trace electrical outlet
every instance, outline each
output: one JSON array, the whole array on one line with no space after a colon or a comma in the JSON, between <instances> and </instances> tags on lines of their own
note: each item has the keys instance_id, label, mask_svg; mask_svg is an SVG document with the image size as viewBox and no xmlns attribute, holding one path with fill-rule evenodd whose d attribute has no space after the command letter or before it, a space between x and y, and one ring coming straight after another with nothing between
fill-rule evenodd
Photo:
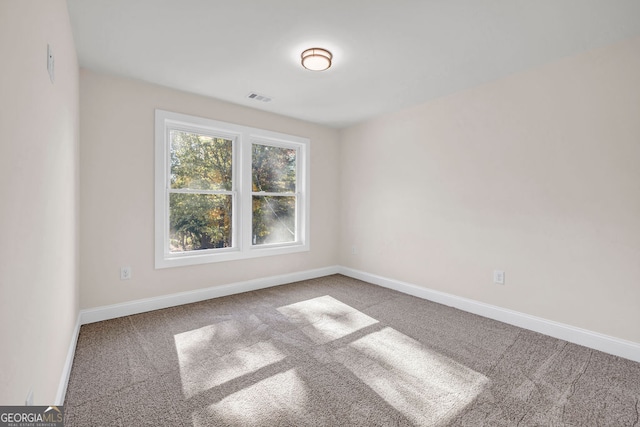
<instances>
[{"instance_id":1,"label":"electrical outlet","mask_svg":"<svg viewBox=\"0 0 640 427\"><path fill-rule=\"evenodd\" d=\"M505 285L505 272L501 270L494 270L493 276L493 280L495 284Z\"/></svg>"},{"instance_id":2,"label":"electrical outlet","mask_svg":"<svg viewBox=\"0 0 640 427\"><path fill-rule=\"evenodd\" d=\"M132 268L129 266L125 266L120 268L120 280L127 280L131 279L132 275Z\"/></svg>"},{"instance_id":3,"label":"electrical outlet","mask_svg":"<svg viewBox=\"0 0 640 427\"><path fill-rule=\"evenodd\" d=\"M352 255L357 255L358 253L357 248L356 246L352 246Z\"/></svg>"}]
</instances>

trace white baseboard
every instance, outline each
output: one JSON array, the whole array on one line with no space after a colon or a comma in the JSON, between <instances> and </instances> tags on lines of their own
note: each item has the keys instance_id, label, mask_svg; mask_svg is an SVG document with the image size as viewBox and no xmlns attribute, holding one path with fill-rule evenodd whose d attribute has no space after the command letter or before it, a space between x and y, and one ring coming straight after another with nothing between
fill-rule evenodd
<instances>
[{"instance_id":1,"label":"white baseboard","mask_svg":"<svg viewBox=\"0 0 640 427\"><path fill-rule=\"evenodd\" d=\"M65 398L70 374L73 362L81 324L80 321L80 314L78 314L73 334L69 346L66 359L61 376L55 402L55 405L62 406Z\"/></svg>"},{"instance_id":2,"label":"white baseboard","mask_svg":"<svg viewBox=\"0 0 640 427\"><path fill-rule=\"evenodd\" d=\"M81 324L86 324L170 307L251 291L330 275L337 274L340 268L339 266L332 266L323 268L263 278L202 289L149 298L79 311Z\"/></svg>"},{"instance_id":3,"label":"white baseboard","mask_svg":"<svg viewBox=\"0 0 640 427\"><path fill-rule=\"evenodd\" d=\"M94 308L80 311L74 334L71 341L61 378L56 399L58 405L63 405L79 332L81 325L145 312L220 297L336 274L341 274L411 295L526 329L631 360L640 362L640 344L514 311L388 278L341 266L333 266L323 268L269 277L219 286Z\"/></svg>"},{"instance_id":4,"label":"white baseboard","mask_svg":"<svg viewBox=\"0 0 640 427\"><path fill-rule=\"evenodd\" d=\"M614 355L635 361L640 363L640 344L557 322L548 320L530 315L437 291L411 284L341 266L338 273L354 278L428 300L526 329Z\"/></svg>"}]
</instances>

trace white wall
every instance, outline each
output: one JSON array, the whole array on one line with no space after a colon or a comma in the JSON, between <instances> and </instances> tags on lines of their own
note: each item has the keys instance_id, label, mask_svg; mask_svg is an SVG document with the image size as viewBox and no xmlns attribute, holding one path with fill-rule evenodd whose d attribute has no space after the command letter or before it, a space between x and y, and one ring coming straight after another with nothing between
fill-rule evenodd
<instances>
[{"instance_id":1,"label":"white wall","mask_svg":"<svg viewBox=\"0 0 640 427\"><path fill-rule=\"evenodd\" d=\"M338 178L336 170L338 132L321 126L142 82L81 70L81 230L81 308L89 308L271 276L331 266L337 263ZM247 260L155 270L154 263L154 112L156 108L311 138L311 252L265 257ZM133 278L127 281L119 280L120 266L132 266Z\"/></svg>"},{"instance_id":2,"label":"white wall","mask_svg":"<svg viewBox=\"0 0 640 427\"><path fill-rule=\"evenodd\" d=\"M640 343L640 110L640 37L622 43L590 52L355 126L341 132L341 226L340 257L341 265ZM506 286L492 283L493 269L506 270ZM359 254L350 253L355 244Z\"/></svg>"},{"instance_id":3,"label":"white wall","mask_svg":"<svg viewBox=\"0 0 640 427\"><path fill-rule=\"evenodd\" d=\"M2 405L23 405L29 389L33 388L35 404L53 404L78 314L78 125L78 65L65 0L34 1L4 0L0 4L0 51L2 59L0 78L0 232L2 242L0 248L0 401ZM52 46L55 58L55 83L51 83L46 67L47 43Z\"/></svg>"}]
</instances>

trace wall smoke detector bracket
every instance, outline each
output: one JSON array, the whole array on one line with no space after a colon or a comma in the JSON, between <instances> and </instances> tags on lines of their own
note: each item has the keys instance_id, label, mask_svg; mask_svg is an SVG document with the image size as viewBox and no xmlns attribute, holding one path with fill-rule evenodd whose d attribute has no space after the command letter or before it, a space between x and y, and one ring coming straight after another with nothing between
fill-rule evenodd
<instances>
[{"instance_id":1,"label":"wall smoke detector bracket","mask_svg":"<svg viewBox=\"0 0 640 427\"><path fill-rule=\"evenodd\" d=\"M51 46L47 43L47 68L51 82L53 83L55 78L54 67L54 57Z\"/></svg>"}]
</instances>

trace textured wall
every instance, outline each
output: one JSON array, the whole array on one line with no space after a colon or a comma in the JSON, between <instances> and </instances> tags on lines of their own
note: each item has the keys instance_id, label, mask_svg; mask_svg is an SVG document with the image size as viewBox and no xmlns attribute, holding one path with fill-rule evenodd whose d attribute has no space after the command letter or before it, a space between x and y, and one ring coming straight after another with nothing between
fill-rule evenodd
<instances>
[{"instance_id":1,"label":"textured wall","mask_svg":"<svg viewBox=\"0 0 640 427\"><path fill-rule=\"evenodd\" d=\"M640 37L567 59L349 128L341 133L341 264L357 269L640 343L640 142ZM492 284L493 269L506 270L506 286ZM350 253L355 244L358 254Z\"/></svg>"}]
</instances>

